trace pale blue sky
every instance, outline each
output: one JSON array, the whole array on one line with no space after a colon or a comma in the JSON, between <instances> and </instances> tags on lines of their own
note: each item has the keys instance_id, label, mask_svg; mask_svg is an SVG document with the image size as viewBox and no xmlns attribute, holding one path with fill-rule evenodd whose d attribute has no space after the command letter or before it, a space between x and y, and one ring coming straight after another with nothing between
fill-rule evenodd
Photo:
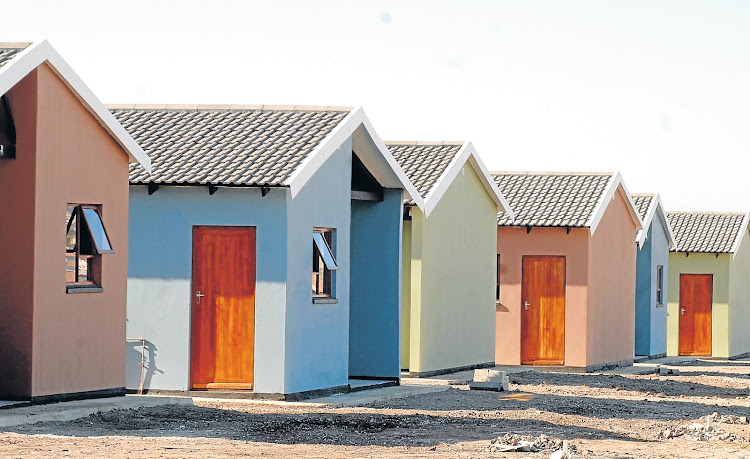
<instances>
[{"instance_id":1,"label":"pale blue sky","mask_svg":"<svg viewBox=\"0 0 750 459\"><path fill-rule=\"evenodd\" d=\"M25 1L3 6L2 41L49 40L104 103L201 103L329 105L363 106L383 140L472 140L491 170L621 171L631 192L660 192L670 209L750 210L747 167L750 148L750 2L738 1L425 1L386 1L366 3L349 1L124 1Z\"/></svg>"}]
</instances>

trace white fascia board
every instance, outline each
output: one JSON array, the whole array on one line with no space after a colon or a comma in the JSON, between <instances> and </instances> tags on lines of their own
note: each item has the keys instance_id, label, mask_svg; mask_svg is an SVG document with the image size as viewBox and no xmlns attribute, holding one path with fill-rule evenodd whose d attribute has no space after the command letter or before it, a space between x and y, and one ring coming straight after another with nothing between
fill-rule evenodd
<instances>
[{"instance_id":1,"label":"white fascia board","mask_svg":"<svg viewBox=\"0 0 750 459\"><path fill-rule=\"evenodd\" d=\"M737 236L731 250L732 254L732 258L733 260L736 256L746 232L748 231L748 226L750 215L750 213L746 213Z\"/></svg>"},{"instance_id":2,"label":"white fascia board","mask_svg":"<svg viewBox=\"0 0 750 459\"><path fill-rule=\"evenodd\" d=\"M45 39L28 47L0 69L0 94L4 94L40 65L46 61L53 70L86 108L99 122L102 126L127 153L131 160L137 161L151 174L151 161L149 157L120 124L103 104L83 82L80 78L67 63Z\"/></svg>"},{"instance_id":3,"label":"white fascia board","mask_svg":"<svg viewBox=\"0 0 750 459\"><path fill-rule=\"evenodd\" d=\"M654 217L658 215L664 228L666 229L669 247L676 247L676 240L668 220L663 203L659 194L657 192L652 199L643 222L643 230L639 231L637 237L637 241L640 249L645 244L648 230L653 222Z\"/></svg>"},{"instance_id":4,"label":"white fascia board","mask_svg":"<svg viewBox=\"0 0 750 459\"><path fill-rule=\"evenodd\" d=\"M407 197L412 199L419 208L424 211L424 200L393 157L387 147L377 133L362 108L358 107L351 111L313 150L303 161L284 183L284 185L290 187L292 200L308 181L323 164L347 139L351 137L356 129L361 125L363 126L401 185Z\"/></svg>"},{"instance_id":5,"label":"white fascia board","mask_svg":"<svg viewBox=\"0 0 750 459\"><path fill-rule=\"evenodd\" d=\"M476 172L486 190L497 206L497 210L508 213L511 219L515 218L513 212L504 196L495 183L471 142L465 142L451 161L448 166L425 197L425 217L428 217L431 212L437 205L466 163L467 161Z\"/></svg>"},{"instance_id":6,"label":"white fascia board","mask_svg":"<svg viewBox=\"0 0 750 459\"><path fill-rule=\"evenodd\" d=\"M656 213L660 218L664 227L666 228L668 237L669 247L676 247L677 243L672 229L669 223L664 205L662 200L659 194L657 193L653 200L656 201Z\"/></svg>"},{"instance_id":7,"label":"white fascia board","mask_svg":"<svg viewBox=\"0 0 750 459\"><path fill-rule=\"evenodd\" d=\"M632 198L623 180L620 172L616 172L602 195L585 225L590 228L590 235L593 236L598 225L603 217L606 210L610 203L614 198L618 188L621 186L626 199L631 217L636 224L636 232L644 229L639 213L638 213Z\"/></svg>"}]
</instances>

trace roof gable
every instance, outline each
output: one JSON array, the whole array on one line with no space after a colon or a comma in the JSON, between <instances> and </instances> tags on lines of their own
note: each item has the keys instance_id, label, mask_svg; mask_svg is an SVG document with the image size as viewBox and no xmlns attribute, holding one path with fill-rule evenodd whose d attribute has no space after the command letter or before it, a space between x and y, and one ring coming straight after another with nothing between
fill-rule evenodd
<instances>
[{"instance_id":1,"label":"roof gable","mask_svg":"<svg viewBox=\"0 0 750 459\"><path fill-rule=\"evenodd\" d=\"M748 214L744 213L724 212L695 212L684 211L680 212L668 212L667 216L674 233L677 245L669 250L675 252L714 253L736 253L740 245L748 226Z\"/></svg>"},{"instance_id":2,"label":"roof gable","mask_svg":"<svg viewBox=\"0 0 750 459\"><path fill-rule=\"evenodd\" d=\"M64 60L46 40L32 45L20 44L0 44L0 94L4 94L40 65L46 62L76 96L79 100L129 156L133 160L138 161L146 171L150 171L151 167L150 159L143 150L132 138Z\"/></svg>"},{"instance_id":3,"label":"roof gable","mask_svg":"<svg viewBox=\"0 0 750 459\"><path fill-rule=\"evenodd\" d=\"M419 194L425 201L425 216L429 216L462 168L468 162L474 170L491 198L496 204L498 210L508 213L513 216L512 209L503 195L497 187L471 142L389 142L385 142L395 159L418 190Z\"/></svg>"},{"instance_id":4,"label":"roof gable","mask_svg":"<svg viewBox=\"0 0 750 459\"><path fill-rule=\"evenodd\" d=\"M636 238L639 248L642 248L648 236L648 231L652 223L655 216L659 217L667 234L667 239L670 247L674 247L676 243L675 237L668 220L660 195L646 194L633 194L632 197L635 205L639 213L643 225L643 229L638 231Z\"/></svg>"}]
</instances>

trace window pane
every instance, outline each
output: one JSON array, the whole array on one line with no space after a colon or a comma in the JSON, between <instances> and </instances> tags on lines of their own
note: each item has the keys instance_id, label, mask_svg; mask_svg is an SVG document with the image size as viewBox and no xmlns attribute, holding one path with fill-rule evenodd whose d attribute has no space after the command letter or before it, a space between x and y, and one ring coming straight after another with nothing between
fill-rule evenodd
<instances>
[{"instance_id":1,"label":"window pane","mask_svg":"<svg viewBox=\"0 0 750 459\"><path fill-rule=\"evenodd\" d=\"M324 238L322 234L314 231L313 235L313 239L316 246L326 266L330 270L334 270L338 269L336 262L328 243Z\"/></svg>"},{"instance_id":2,"label":"window pane","mask_svg":"<svg viewBox=\"0 0 750 459\"><path fill-rule=\"evenodd\" d=\"M66 282L70 283L71 282L76 282L76 258L75 254L66 254L66 266L65 270Z\"/></svg>"},{"instance_id":3,"label":"window pane","mask_svg":"<svg viewBox=\"0 0 750 459\"><path fill-rule=\"evenodd\" d=\"M76 228L77 224L75 216L74 207L67 206L66 215L67 231L66 244L66 251L71 252L75 252L76 240Z\"/></svg>"},{"instance_id":4,"label":"window pane","mask_svg":"<svg viewBox=\"0 0 750 459\"><path fill-rule=\"evenodd\" d=\"M107 236L105 229L97 211L91 208L84 208L83 211L92 238L96 246L97 252L102 253L113 253L113 251Z\"/></svg>"},{"instance_id":5,"label":"window pane","mask_svg":"<svg viewBox=\"0 0 750 459\"><path fill-rule=\"evenodd\" d=\"M92 259L89 257L79 257L78 262L78 282L86 282L91 280L90 276L91 270L89 261Z\"/></svg>"}]
</instances>

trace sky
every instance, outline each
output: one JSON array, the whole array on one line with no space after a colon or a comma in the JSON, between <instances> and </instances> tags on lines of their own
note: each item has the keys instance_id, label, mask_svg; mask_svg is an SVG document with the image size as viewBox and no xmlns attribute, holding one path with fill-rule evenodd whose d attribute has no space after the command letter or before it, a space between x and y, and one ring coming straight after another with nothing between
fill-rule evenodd
<instances>
[{"instance_id":1,"label":"sky","mask_svg":"<svg viewBox=\"0 0 750 459\"><path fill-rule=\"evenodd\" d=\"M668 210L750 211L750 189L747 185L750 142L750 2L725 0L623 1L405 1L243 1L213 0L45 1L25 0L3 5L4 22L0 30L0 42L48 40L104 103L260 104L362 106L383 140L471 140L490 171L621 171L630 193L660 193Z\"/></svg>"}]
</instances>

